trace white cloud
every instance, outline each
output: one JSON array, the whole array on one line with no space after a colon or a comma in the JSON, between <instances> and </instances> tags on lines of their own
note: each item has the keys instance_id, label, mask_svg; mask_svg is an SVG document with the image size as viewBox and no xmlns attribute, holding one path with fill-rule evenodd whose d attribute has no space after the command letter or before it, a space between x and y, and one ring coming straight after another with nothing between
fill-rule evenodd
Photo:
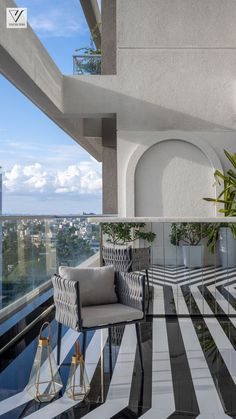
<instances>
[{"instance_id":1,"label":"white cloud","mask_svg":"<svg viewBox=\"0 0 236 419\"><path fill-rule=\"evenodd\" d=\"M13 194L22 194L37 193L39 192L43 195L48 196L56 194L78 195L83 194L97 194L101 192L102 185L101 172L101 165L93 160L89 161L67 166L65 169L59 170L52 169L51 171L45 170L41 164L37 162L33 164L23 166L16 163L11 169L5 173L3 182L6 192Z\"/></svg>"},{"instance_id":2,"label":"white cloud","mask_svg":"<svg viewBox=\"0 0 236 419\"><path fill-rule=\"evenodd\" d=\"M93 162L82 162L78 165L72 165L68 166L65 170L58 171L56 175L55 180L56 193L72 193L76 192L81 194L85 194L96 193L101 191L102 183L101 175L100 171L95 169Z\"/></svg>"},{"instance_id":3,"label":"white cloud","mask_svg":"<svg viewBox=\"0 0 236 419\"><path fill-rule=\"evenodd\" d=\"M8 191L13 192L26 192L39 191L43 192L43 191L47 184L47 173L42 167L39 163L35 163L35 164L27 166L23 166L18 164L15 164L10 171L6 172L5 175L4 185Z\"/></svg>"},{"instance_id":4,"label":"white cloud","mask_svg":"<svg viewBox=\"0 0 236 419\"><path fill-rule=\"evenodd\" d=\"M24 183L30 187L34 189L42 189L47 183L47 172L43 170L41 165L38 163L33 164L35 165L25 166L23 169L23 175L27 177L28 178Z\"/></svg>"},{"instance_id":5,"label":"white cloud","mask_svg":"<svg viewBox=\"0 0 236 419\"><path fill-rule=\"evenodd\" d=\"M22 171L22 167L21 166L16 164L16 166L15 164L11 170L11 171L5 173L5 177L6 179L4 182L5 185L8 190L13 191L17 186L18 180L21 175Z\"/></svg>"}]
</instances>

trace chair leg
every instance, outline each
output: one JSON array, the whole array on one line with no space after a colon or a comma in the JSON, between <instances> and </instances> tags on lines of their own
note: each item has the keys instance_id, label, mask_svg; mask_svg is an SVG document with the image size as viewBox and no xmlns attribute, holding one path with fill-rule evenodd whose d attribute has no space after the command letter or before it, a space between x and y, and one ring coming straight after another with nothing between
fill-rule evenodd
<instances>
[{"instance_id":1,"label":"chair leg","mask_svg":"<svg viewBox=\"0 0 236 419\"><path fill-rule=\"evenodd\" d=\"M148 271L146 268L146 275L147 281L148 295L148 300L149 298L150 292L149 277Z\"/></svg>"},{"instance_id":2,"label":"chair leg","mask_svg":"<svg viewBox=\"0 0 236 419\"><path fill-rule=\"evenodd\" d=\"M83 358L85 361L86 351L87 335L87 331L83 331L82 334L83 332L83 337L82 348L82 352Z\"/></svg>"},{"instance_id":3,"label":"chair leg","mask_svg":"<svg viewBox=\"0 0 236 419\"><path fill-rule=\"evenodd\" d=\"M139 353L140 358L141 368L142 374L144 373L143 360L142 351L141 336L141 332L140 323L136 323L135 325L136 329L137 340Z\"/></svg>"},{"instance_id":4,"label":"chair leg","mask_svg":"<svg viewBox=\"0 0 236 419\"><path fill-rule=\"evenodd\" d=\"M146 312L148 315L149 310L150 294L150 290L149 279L148 270L146 270L147 285L148 293L147 303Z\"/></svg>"},{"instance_id":5,"label":"chair leg","mask_svg":"<svg viewBox=\"0 0 236 419\"><path fill-rule=\"evenodd\" d=\"M61 342L62 328L62 324L60 323L58 323L57 341L57 364L59 367L60 363L61 347Z\"/></svg>"},{"instance_id":6,"label":"chair leg","mask_svg":"<svg viewBox=\"0 0 236 419\"><path fill-rule=\"evenodd\" d=\"M110 379L112 376L112 346L111 337L112 339L111 332L111 328L108 328L108 333L109 349L109 367Z\"/></svg>"}]
</instances>

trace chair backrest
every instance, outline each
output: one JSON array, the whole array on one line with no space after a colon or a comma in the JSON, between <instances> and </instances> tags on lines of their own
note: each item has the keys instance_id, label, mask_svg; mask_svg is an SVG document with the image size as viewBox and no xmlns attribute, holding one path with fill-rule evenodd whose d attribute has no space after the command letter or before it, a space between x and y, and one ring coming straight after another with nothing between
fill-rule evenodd
<instances>
[{"instance_id":1,"label":"chair backrest","mask_svg":"<svg viewBox=\"0 0 236 419\"><path fill-rule=\"evenodd\" d=\"M58 322L63 324L71 328L76 330L80 327L81 323L81 308L79 298L79 282L67 280L60 277L60 276L56 274L52 277L52 281L54 293L55 314L55 318Z\"/></svg>"},{"instance_id":2,"label":"chair backrest","mask_svg":"<svg viewBox=\"0 0 236 419\"><path fill-rule=\"evenodd\" d=\"M150 263L150 247L137 248L133 248L130 246L122 248L122 247L114 247L102 246L102 252L103 260L105 265L114 265L115 271L124 272L128 272L145 270L149 269Z\"/></svg>"},{"instance_id":3,"label":"chair backrest","mask_svg":"<svg viewBox=\"0 0 236 419\"><path fill-rule=\"evenodd\" d=\"M76 268L64 266L59 266L59 274L62 278L76 282L79 282L80 296L81 305L84 307L87 306L117 303L117 296L115 290L115 273L114 268L111 264L111 266L101 267L96 267Z\"/></svg>"},{"instance_id":4,"label":"chair backrest","mask_svg":"<svg viewBox=\"0 0 236 419\"><path fill-rule=\"evenodd\" d=\"M116 247L110 246L112 247L103 246L102 248L102 252L103 260L105 265L113 265L116 272L117 271L123 272L127 272L131 271L132 263L131 247Z\"/></svg>"},{"instance_id":5,"label":"chair backrest","mask_svg":"<svg viewBox=\"0 0 236 419\"><path fill-rule=\"evenodd\" d=\"M134 272L124 273L126 272L116 272L116 290L118 298L119 303L123 304L128 306L145 312L145 275Z\"/></svg>"}]
</instances>

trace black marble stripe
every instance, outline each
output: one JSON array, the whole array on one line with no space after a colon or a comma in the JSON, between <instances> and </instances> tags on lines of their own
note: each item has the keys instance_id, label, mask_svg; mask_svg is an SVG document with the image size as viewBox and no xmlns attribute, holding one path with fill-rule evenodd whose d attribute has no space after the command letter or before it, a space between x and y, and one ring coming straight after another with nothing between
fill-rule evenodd
<instances>
[{"instance_id":1,"label":"black marble stripe","mask_svg":"<svg viewBox=\"0 0 236 419\"><path fill-rule=\"evenodd\" d=\"M199 278L195 280L191 281L190 285L196 285L200 283L200 282L204 282L203 283L212 279L207 285L212 285L221 281L224 281L224 276L222 279L222 273L218 275L216 275L214 274L207 278L203 275L199 276ZM226 273L225 272L226 278L225 276L225 281L227 281L233 278L235 279L230 283L236 283L236 277L235 273L231 275ZM154 282L158 281L164 284L165 284L166 281L165 280L160 278L160 279L154 277L150 275L150 280L153 280ZM170 283L172 284L179 285L183 284L184 285L183 283L189 281L186 278L180 281L172 282ZM189 280L191 280L191 276L190 275ZM218 278L218 276L221 276L221 278Z\"/></svg>"},{"instance_id":2,"label":"black marble stripe","mask_svg":"<svg viewBox=\"0 0 236 419\"><path fill-rule=\"evenodd\" d=\"M164 285L163 288L164 300L165 310L165 314L177 314L174 300L173 291L171 286Z\"/></svg>"},{"instance_id":3,"label":"black marble stripe","mask_svg":"<svg viewBox=\"0 0 236 419\"><path fill-rule=\"evenodd\" d=\"M133 372L129 402L128 406L123 409L115 414L111 419L117 419L138 418L148 411L151 407L152 389L152 322L147 323L142 323L141 327L142 341L143 358L144 366L144 375L142 375L140 367L140 362L138 350L136 349L134 368Z\"/></svg>"},{"instance_id":4,"label":"black marble stripe","mask_svg":"<svg viewBox=\"0 0 236 419\"><path fill-rule=\"evenodd\" d=\"M211 272L215 274L215 273L219 275L221 272L220 270L216 270L212 267L207 269L201 270L201 268L195 270L186 268L186 270L180 273L177 272L179 271L173 271L173 273L168 273L164 270L155 269L151 268L149 271L151 276L152 275L158 277L164 277L171 280L172 278L172 283L174 279L176 284L177 283L181 283L192 277L197 278L201 277L205 275L209 275Z\"/></svg>"},{"instance_id":5,"label":"black marble stripe","mask_svg":"<svg viewBox=\"0 0 236 419\"><path fill-rule=\"evenodd\" d=\"M219 291L234 309L236 310L236 300L234 296L225 288L225 285L221 285L216 288L219 290ZM228 285L227 283L226 286Z\"/></svg>"},{"instance_id":6,"label":"black marble stripe","mask_svg":"<svg viewBox=\"0 0 236 419\"><path fill-rule=\"evenodd\" d=\"M45 407L49 403L39 403L34 400L27 403L16 408L2 416L1 419L14 419L19 419L24 418L33 413L40 410ZM58 395L51 403L57 400L58 398L62 397L65 389L68 377L69 370L70 366L71 358L75 351L73 346L62 363L66 364L60 367L60 372L63 384L63 389ZM90 404L92 405L91 403L87 404L81 404L75 405L75 407L67 410L61 414L56 417L61 418L65 416L65 418L71 418L74 414L76 418L77 417L81 417L90 411ZM87 339L87 343L86 347L87 349L93 337L95 332L92 331L88 333ZM79 338L80 345L82 348L82 334ZM101 365L101 360L100 358L98 365ZM43 417L43 410L42 412L42 419Z\"/></svg>"},{"instance_id":7,"label":"black marble stripe","mask_svg":"<svg viewBox=\"0 0 236 419\"><path fill-rule=\"evenodd\" d=\"M227 414L233 417L236 417L236 387L231 375L229 371L211 334L200 311L196 304L195 310L198 318L192 317L192 321L201 346L209 369L213 379L217 391L225 411ZM228 338L232 332L232 328L227 326L222 327L224 331L228 330ZM225 321L226 326L228 324L228 320L220 320Z\"/></svg>"},{"instance_id":8,"label":"black marble stripe","mask_svg":"<svg viewBox=\"0 0 236 419\"><path fill-rule=\"evenodd\" d=\"M177 316L173 318L166 318L167 333L168 339L171 366L173 383L176 411L170 417L179 413L183 414L187 413L192 418L196 418L200 412L199 409L192 379L187 357L181 332ZM164 297L165 311L167 312L169 305L168 300L166 308L166 300ZM173 303L174 301L173 292L172 294Z\"/></svg>"},{"instance_id":9,"label":"black marble stripe","mask_svg":"<svg viewBox=\"0 0 236 419\"><path fill-rule=\"evenodd\" d=\"M224 278L218 278L214 279L216 277L214 277L213 276L213 280L206 284L208 286L209 286L213 285L222 281L224 281L226 282L222 285L224 286L228 286L226 285L234 284L234 282L236 286L236 277L235 273L231 275L226 273L226 277ZM233 279L233 280L230 279L234 278Z\"/></svg>"},{"instance_id":10,"label":"black marble stripe","mask_svg":"<svg viewBox=\"0 0 236 419\"><path fill-rule=\"evenodd\" d=\"M212 310L212 314L219 314L224 316L226 314L219 304L217 302L213 295L208 289L207 287L203 285L199 285L198 287L203 297L204 298L211 309Z\"/></svg>"},{"instance_id":11,"label":"black marble stripe","mask_svg":"<svg viewBox=\"0 0 236 419\"><path fill-rule=\"evenodd\" d=\"M111 332L112 354L112 363L110 371L109 356L109 337L107 340L105 345L101 356L97 365L92 379L90 385L91 389L86 399L83 403L79 403L54 418L55 419L62 419L81 418L87 414L91 411L102 405L106 400L112 376L116 363L119 352L120 346L124 332L124 326L119 326L112 328Z\"/></svg>"},{"instance_id":12,"label":"black marble stripe","mask_svg":"<svg viewBox=\"0 0 236 419\"><path fill-rule=\"evenodd\" d=\"M221 317L217 317L217 320L222 328L222 329L231 343L235 350L236 350L236 329L232 322L231 322L230 318L222 309L213 296L207 288L200 286L202 287L198 287L212 310L214 314L214 312L221 315Z\"/></svg>"},{"instance_id":13,"label":"black marble stripe","mask_svg":"<svg viewBox=\"0 0 236 419\"><path fill-rule=\"evenodd\" d=\"M18 341L12 346L2 353L0 359L0 372L2 373L4 370L6 368L31 344L38 335L39 333L40 328L45 321L49 321L50 323L54 318L54 314L55 316L54 310L44 318L42 319L36 324Z\"/></svg>"},{"instance_id":14,"label":"black marble stripe","mask_svg":"<svg viewBox=\"0 0 236 419\"><path fill-rule=\"evenodd\" d=\"M172 285L176 283L174 281L166 280L166 278L164 276L160 278L161 277L158 277L154 276L151 272L149 275L149 280L150 282L154 280L157 281L168 284Z\"/></svg>"},{"instance_id":15,"label":"black marble stripe","mask_svg":"<svg viewBox=\"0 0 236 419\"><path fill-rule=\"evenodd\" d=\"M0 388L3 382L6 390L4 397L1 397L1 400L11 396L16 393L23 391L28 382L30 373L38 344L38 335L42 323L36 326L35 329L31 329L29 340L34 336L33 341L32 341L24 340L29 337L26 334L23 340L18 343L22 348L22 352L16 357L15 362L9 365L0 375ZM45 406L45 403L41 404L33 400L29 402L21 405L15 408L12 406L13 409L1 416L1 419L17 419L22 418L31 413L40 409L40 408ZM51 344L52 348L56 345L57 335L57 324L54 318L54 314L53 313L44 320L51 322L52 328ZM68 329L63 326L62 331L62 337ZM10 350L7 353L10 358ZM22 369L22 365L24 365L24 369ZM17 380L13 380L15 376ZM34 335L31 335L33 331Z\"/></svg>"},{"instance_id":16,"label":"black marble stripe","mask_svg":"<svg viewBox=\"0 0 236 419\"><path fill-rule=\"evenodd\" d=\"M236 278L236 271L232 272L229 272L225 270L227 269L218 270L217 268L215 269L211 269L212 273L212 275L208 275L211 273L209 272L205 273L205 271L199 271L199 275L193 277L192 275L191 277L191 269L190 272L189 279L194 278L195 283L194 281L190 283L194 284L199 282L199 280L206 281L217 278L219 280L223 280L223 279L218 277L221 277L219 276L226 275L228 279L229 275L231 278L234 277ZM184 278L176 283L180 284L186 281L186 278Z\"/></svg>"},{"instance_id":17,"label":"black marble stripe","mask_svg":"<svg viewBox=\"0 0 236 419\"><path fill-rule=\"evenodd\" d=\"M196 414L195 413L185 412L179 411L181 412L175 412L169 416L168 417L167 419L194 419L196 418Z\"/></svg>"},{"instance_id":18,"label":"black marble stripe","mask_svg":"<svg viewBox=\"0 0 236 419\"><path fill-rule=\"evenodd\" d=\"M49 299L45 301L34 310L27 315L22 319L3 334L0 337L0 350L14 338L20 333L30 324L38 317L49 307L53 304L53 297L50 297Z\"/></svg>"}]
</instances>

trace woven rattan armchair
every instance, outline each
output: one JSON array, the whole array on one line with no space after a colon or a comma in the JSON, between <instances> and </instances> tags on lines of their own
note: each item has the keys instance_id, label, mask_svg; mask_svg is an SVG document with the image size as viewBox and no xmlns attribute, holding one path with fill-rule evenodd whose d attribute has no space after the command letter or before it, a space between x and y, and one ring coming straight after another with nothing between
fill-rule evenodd
<instances>
[{"instance_id":1,"label":"woven rattan armchair","mask_svg":"<svg viewBox=\"0 0 236 419\"><path fill-rule=\"evenodd\" d=\"M148 295L148 299L150 292L149 278L148 271L150 267L150 247L136 248L132 248L131 246L123 247L107 246L103 246L102 251L103 261L105 265L113 265L116 271L127 272L141 271L145 271L147 281Z\"/></svg>"},{"instance_id":2,"label":"woven rattan armchair","mask_svg":"<svg viewBox=\"0 0 236 419\"><path fill-rule=\"evenodd\" d=\"M143 371L143 364L141 340L140 322L145 319L145 276L137 273L114 272L114 274L114 283L117 302L113 304L106 304L83 306L80 288L80 281L66 279L58 275L54 275L52 280L54 291L54 301L56 310L55 317L58 323L58 333L57 358L58 366L60 363L61 339L61 330L62 324L83 333L83 340L82 351L84 358L86 347L86 331L104 328L108 328L110 337L110 329L114 326L130 324L135 323L138 346L142 373ZM96 288L93 292L96 293ZM89 274L87 279L89 280Z\"/></svg>"}]
</instances>

